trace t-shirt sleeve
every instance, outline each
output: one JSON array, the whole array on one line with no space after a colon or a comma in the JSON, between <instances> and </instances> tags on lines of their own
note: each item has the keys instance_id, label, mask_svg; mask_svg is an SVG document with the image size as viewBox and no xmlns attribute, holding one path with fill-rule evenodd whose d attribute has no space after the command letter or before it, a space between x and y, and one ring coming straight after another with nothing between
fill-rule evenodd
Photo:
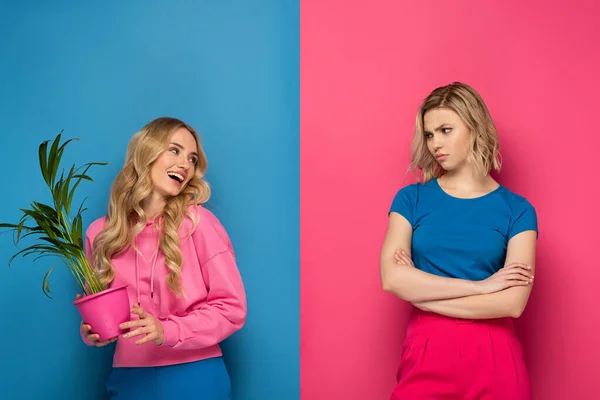
<instances>
[{"instance_id":1,"label":"t-shirt sleeve","mask_svg":"<svg viewBox=\"0 0 600 400\"><path fill-rule=\"evenodd\" d=\"M520 233L525 231L532 230L539 234L538 229L538 224L536 211L529 201L524 198L518 205L513 215L509 232L509 240L514 236Z\"/></svg>"},{"instance_id":2,"label":"t-shirt sleeve","mask_svg":"<svg viewBox=\"0 0 600 400\"><path fill-rule=\"evenodd\" d=\"M388 214L392 212L396 212L406 218L411 225L414 226L414 212L416 204L417 196L416 185L413 184L400 189L397 193L394 198Z\"/></svg>"}]
</instances>

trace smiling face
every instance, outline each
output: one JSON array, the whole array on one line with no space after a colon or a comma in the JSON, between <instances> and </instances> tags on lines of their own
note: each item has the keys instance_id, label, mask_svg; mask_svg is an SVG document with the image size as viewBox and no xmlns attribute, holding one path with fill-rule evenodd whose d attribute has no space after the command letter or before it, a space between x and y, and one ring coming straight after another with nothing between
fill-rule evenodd
<instances>
[{"instance_id":1,"label":"smiling face","mask_svg":"<svg viewBox=\"0 0 600 400\"><path fill-rule=\"evenodd\" d=\"M165 199L179 195L192 178L199 158L198 151L198 146L195 138L187 129L180 127L175 130L170 137L167 149L163 151L153 164L150 172L154 193Z\"/></svg>"},{"instance_id":2,"label":"smiling face","mask_svg":"<svg viewBox=\"0 0 600 400\"><path fill-rule=\"evenodd\" d=\"M470 150L471 131L468 127L457 113L447 108L435 108L426 112L423 117L424 133L424 137L428 150L445 171L449 171L458 169L466 165Z\"/></svg>"}]
</instances>

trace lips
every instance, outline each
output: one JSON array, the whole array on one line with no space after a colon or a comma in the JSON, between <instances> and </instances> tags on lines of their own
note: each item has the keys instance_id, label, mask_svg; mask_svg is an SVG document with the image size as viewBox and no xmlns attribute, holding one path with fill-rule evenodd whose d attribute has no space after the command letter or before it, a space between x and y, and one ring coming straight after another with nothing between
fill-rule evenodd
<instances>
[{"instance_id":1,"label":"lips","mask_svg":"<svg viewBox=\"0 0 600 400\"><path fill-rule=\"evenodd\" d=\"M182 172L170 171L167 172L167 173L169 177L179 183L180 183L184 182L186 178L186 174Z\"/></svg>"},{"instance_id":2,"label":"lips","mask_svg":"<svg viewBox=\"0 0 600 400\"><path fill-rule=\"evenodd\" d=\"M438 154L434 157L439 160L440 159L446 158L449 155L445 154Z\"/></svg>"}]
</instances>

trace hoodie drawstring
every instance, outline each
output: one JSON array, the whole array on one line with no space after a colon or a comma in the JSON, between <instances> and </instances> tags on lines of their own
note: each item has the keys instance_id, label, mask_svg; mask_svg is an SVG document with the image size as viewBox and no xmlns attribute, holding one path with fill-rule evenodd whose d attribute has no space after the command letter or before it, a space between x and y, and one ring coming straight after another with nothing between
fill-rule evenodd
<instances>
[{"instance_id":1,"label":"hoodie drawstring","mask_svg":"<svg viewBox=\"0 0 600 400\"><path fill-rule=\"evenodd\" d=\"M138 306L141 306L141 301L139 279L139 250L136 249L135 254L136 276L136 282L137 302ZM151 291L150 295L153 300L154 296L154 275L155 269L157 262L159 250L159 246L157 242L157 247L154 253L151 272L151 280L150 285L151 287L150 291Z\"/></svg>"}]
</instances>

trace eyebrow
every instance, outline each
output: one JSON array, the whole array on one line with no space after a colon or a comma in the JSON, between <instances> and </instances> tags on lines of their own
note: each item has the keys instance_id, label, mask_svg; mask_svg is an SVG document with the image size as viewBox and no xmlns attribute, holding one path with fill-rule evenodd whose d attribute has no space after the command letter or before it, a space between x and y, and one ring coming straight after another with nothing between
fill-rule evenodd
<instances>
[{"instance_id":1,"label":"eyebrow","mask_svg":"<svg viewBox=\"0 0 600 400\"><path fill-rule=\"evenodd\" d=\"M444 128L451 124L447 123L443 123L433 130L438 132L440 131ZM427 133L432 133L425 129L424 128L424 132Z\"/></svg>"},{"instance_id":2,"label":"eyebrow","mask_svg":"<svg viewBox=\"0 0 600 400\"><path fill-rule=\"evenodd\" d=\"M185 148L181 145L175 142L171 142L170 144L175 146L183 150L185 150ZM196 152L191 152L190 155L195 155L193 156L199 157L198 153Z\"/></svg>"}]
</instances>

